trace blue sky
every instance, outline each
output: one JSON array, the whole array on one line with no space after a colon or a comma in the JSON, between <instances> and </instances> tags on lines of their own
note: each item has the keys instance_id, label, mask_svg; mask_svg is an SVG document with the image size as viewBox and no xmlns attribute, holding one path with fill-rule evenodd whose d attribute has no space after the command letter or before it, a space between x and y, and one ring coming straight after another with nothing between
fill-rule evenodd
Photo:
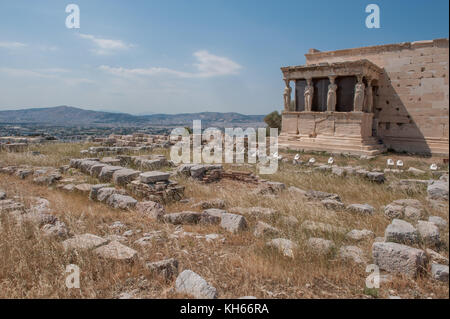
<instances>
[{"instance_id":1,"label":"blue sky","mask_svg":"<svg viewBox=\"0 0 450 319\"><path fill-rule=\"evenodd\" d=\"M304 55L311 47L324 51L364 46L448 37L449 17L449 2L445 0L421 1L363 1L359 0L327 1L185 0L134 1L114 0L74 0L70 1L52 0L0 0L0 110L68 105L89 109L131 113L135 114L197 112L203 111L236 112L247 114L265 114L275 109L282 110L283 85L280 66L305 64ZM365 7L372 2L378 4L381 11L381 29L367 29ZM67 29L65 7L72 2L80 7L80 29Z\"/></svg>"}]
</instances>

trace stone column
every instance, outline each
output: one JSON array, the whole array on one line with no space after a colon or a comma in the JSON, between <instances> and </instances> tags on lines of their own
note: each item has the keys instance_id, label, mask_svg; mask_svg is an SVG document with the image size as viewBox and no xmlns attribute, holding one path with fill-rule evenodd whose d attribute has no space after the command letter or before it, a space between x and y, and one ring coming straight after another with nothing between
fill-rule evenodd
<instances>
[{"instance_id":1,"label":"stone column","mask_svg":"<svg viewBox=\"0 0 450 319\"><path fill-rule=\"evenodd\" d=\"M328 87L327 100L327 111L330 112L335 112L337 99L336 92L338 87L335 83L336 76L332 75L334 76L329 76L330 84Z\"/></svg>"},{"instance_id":2,"label":"stone column","mask_svg":"<svg viewBox=\"0 0 450 319\"><path fill-rule=\"evenodd\" d=\"M365 91L365 103L364 110L369 113L373 113L373 98L372 79L367 77L366 76L367 83L367 87Z\"/></svg>"},{"instance_id":3,"label":"stone column","mask_svg":"<svg viewBox=\"0 0 450 319\"><path fill-rule=\"evenodd\" d=\"M304 94L305 102L305 111L310 112L312 111L312 105L314 94L314 87L312 84L312 80L311 78L307 78L306 81L307 81L307 85L305 88Z\"/></svg>"},{"instance_id":4,"label":"stone column","mask_svg":"<svg viewBox=\"0 0 450 319\"><path fill-rule=\"evenodd\" d=\"M354 102L354 107L353 111L356 112L361 112L363 111L364 103L365 90L365 86L363 82L363 75L357 75L357 84L355 85Z\"/></svg>"},{"instance_id":5,"label":"stone column","mask_svg":"<svg viewBox=\"0 0 450 319\"><path fill-rule=\"evenodd\" d=\"M284 79L286 85L283 96L284 98L284 109L286 112L290 111L291 105L291 93L290 80Z\"/></svg>"}]
</instances>

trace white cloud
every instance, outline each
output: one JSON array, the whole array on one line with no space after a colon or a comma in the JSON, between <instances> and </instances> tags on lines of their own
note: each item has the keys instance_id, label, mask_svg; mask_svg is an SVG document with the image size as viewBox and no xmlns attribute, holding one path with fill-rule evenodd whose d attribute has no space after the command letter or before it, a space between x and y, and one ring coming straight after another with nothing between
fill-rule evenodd
<instances>
[{"instance_id":1,"label":"white cloud","mask_svg":"<svg viewBox=\"0 0 450 319\"><path fill-rule=\"evenodd\" d=\"M73 86L81 84L91 84L95 83L95 81L85 78L71 77L70 74L71 70L60 68L29 69L11 68L0 68L0 75L5 74L8 76L24 78L35 79L55 79L65 84Z\"/></svg>"},{"instance_id":2,"label":"white cloud","mask_svg":"<svg viewBox=\"0 0 450 319\"><path fill-rule=\"evenodd\" d=\"M198 51L193 54L198 61L192 65L198 70L195 72L185 72L162 67L140 68L135 68L131 69L120 67L112 67L104 65L100 66L99 68L104 71L119 76L135 76L133 75L150 76L164 74L171 75L182 78L206 78L218 76L230 75L237 74L242 67L237 63L226 57L222 57L211 54L207 51L201 50L203 51Z\"/></svg>"},{"instance_id":3,"label":"white cloud","mask_svg":"<svg viewBox=\"0 0 450 319\"><path fill-rule=\"evenodd\" d=\"M195 74L200 77L209 77L213 76L224 75L237 74L239 69L241 69L241 66L233 61L225 57L221 57L211 54L207 51L198 51L193 54L197 58L198 62L193 65L197 67L199 73Z\"/></svg>"},{"instance_id":4,"label":"white cloud","mask_svg":"<svg viewBox=\"0 0 450 319\"><path fill-rule=\"evenodd\" d=\"M0 68L0 74L3 73L10 76L17 77L41 78L51 78L56 76L50 72L45 72L42 70L21 69L17 68Z\"/></svg>"},{"instance_id":5,"label":"white cloud","mask_svg":"<svg viewBox=\"0 0 450 319\"><path fill-rule=\"evenodd\" d=\"M27 46L26 44L19 42L0 42L0 48L13 49L17 49L22 48Z\"/></svg>"},{"instance_id":6,"label":"white cloud","mask_svg":"<svg viewBox=\"0 0 450 319\"><path fill-rule=\"evenodd\" d=\"M128 44L120 40L107 39L99 38L93 35L85 34L79 34L79 37L89 40L97 47L91 51L95 53L95 54L102 55L107 55L119 50L126 50L134 46L130 44Z\"/></svg>"},{"instance_id":7,"label":"white cloud","mask_svg":"<svg viewBox=\"0 0 450 319\"><path fill-rule=\"evenodd\" d=\"M42 51L47 52L54 52L59 50L59 47L58 46L50 45L41 45L37 47Z\"/></svg>"}]
</instances>

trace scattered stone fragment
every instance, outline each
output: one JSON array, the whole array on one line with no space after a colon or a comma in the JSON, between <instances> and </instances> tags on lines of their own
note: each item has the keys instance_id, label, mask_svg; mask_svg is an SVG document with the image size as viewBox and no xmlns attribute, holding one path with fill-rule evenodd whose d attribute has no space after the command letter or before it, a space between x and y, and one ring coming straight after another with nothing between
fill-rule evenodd
<instances>
[{"instance_id":1,"label":"scattered stone fragment","mask_svg":"<svg viewBox=\"0 0 450 319\"><path fill-rule=\"evenodd\" d=\"M112 178L112 182L117 185L124 186L139 176L141 172L131 169L123 168L125 169L121 169L114 172Z\"/></svg>"},{"instance_id":2,"label":"scattered stone fragment","mask_svg":"<svg viewBox=\"0 0 450 319\"><path fill-rule=\"evenodd\" d=\"M384 214L387 218L392 219L399 218L403 218L404 216L404 207L399 205L389 204L390 205L386 205L384 210Z\"/></svg>"},{"instance_id":3,"label":"scattered stone fragment","mask_svg":"<svg viewBox=\"0 0 450 319\"><path fill-rule=\"evenodd\" d=\"M117 241L121 243L124 243L128 241L128 238L124 236L118 235L116 235L112 234L114 235L110 235L103 237L109 241Z\"/></svg>"},{"instance_id":4,"label":"scattered stone fragment","mask_svg":"<svg viewBox=\"0 0 450 319\"><path fill-rule=\"evenodd\" d=\"M372 215L374 212L374 207L370 206L372 205L364 204L351 204L346 207L347 210L351 212L360 214L365 215Z\"/></svg>"},{"instance_id":5,"label":"scattered stone fragment","mask_svg":"<svg viewBox=\"0 0 450 319\"><path fill-rule=\"evenodd\" d=\"M175 288L178 293L182 293L186 294L191 295L198 299L216 299L218 295L216 289L210 285L200 276L194 272L190 270L185 270L180 273L176 280L175 284Z\"/></svg>"},{"instance_id":6,"label":"scattered stone fragment","mask_svg":"<svg viewBox=\"0 0 450 319\"><path fill-rule=\"evenodd\" d=\"M449 281L449 266L447 265L436 264L432 264L431 270L432 276L435 280L437 280L448 283Z\"/></svg>"},{"instance_id":7,"label":"scattered stone fragment","mask_svg":"<svg viewBox=\"0 0 450 319\"><path fill-rule=\"evenodd\" d=\"M97 200L98 198L98 193L100 189L105 188L109 186L109 184L94 184L96 185L92 185L91 188L89 196L90 201L91 200Z\"/></svg>"},{"instance_id":8,"label":"scattered stone fragment","mask_svg":"<svg viewBox=\"0 0 450 319\"><path fill-rule=\"evenodd\" d=\"M227 213L221 215L221 222L220 226L230 232L234 233L248 229L248 225L246 220L243 216L235 214Z\"/></svg>"},{"instance_id":9,"label":"scattered stone fragment","mask_svg":"<svg viewBox=\"0 0 450 319\"><path fill-rule=\"evenodd\" d=\"M109 226L108 227L113 230L120 230L126 227L121 221L116 221L114 222Z\"/></svg>"},{"instance_id":10,"label":"scattered stone fragment","mask_svg":"<svg viewBox=\"0 0 450 319\"><path fill-rule=\"evenodd\" d=\"M442 180L437 180L439 181L435 181L432 183L427 187L427 191L429 199L435 200L448 201L449 199L449 183Z\"/></svg>"},{"instance_id":11,"label":"scattered stone fragment","mask_svg":"<svg viewBox=\"0 0 450 319\"><path fill-rule=\"evenodd\" d=\"M33 174L33 170L31 169L20 169L16 171L15 175L19 177L20 179L24 179Z\"/></svg>"},{"instance_id":12,"label":"scattered stone fragment","mask_svg":"<svg viewBox=\"0 0 450 319\"><path fill-rule=\"evenodd\" d=\"M340 197L336 194L326 193L326 192L310 190L311 191L307 191L305 195L308 199L313 200L319 200L330 199L334 200L341 201Z\"/></svg>"},{"instance_id":13,"label":"scattered stone fragment","mask_svg":"<svg viewBox=\"0 0 450 319\"><path fill-rule=\"evenodd\" d=\"M120 170L124 168L120 166L113 166L107 165L102 168L98 176L98 179L102 182L111 182L114 172Z\"/></svg>"},{"instance_id":14,"label":"scattered stone fragment","mask_svg":"<svg viewBox=\"0 0 450 319\"><path fill-rule=\"evenodd\" d=\"M169 280L178 275L178 262L175 258L172 258L168 259L156 262L150 262L146 264L146 267L152 272L154 272L161 275L167 280Z\"/></svg>"},{"instance_id":15,"label":"scattered stone fragment","mask_svg":"<svg viewBox=\"0 0 450 319\"><path fill-rule=\"evenodd\" d=\"M418 243L419 238L417 230L409 223L403 220L398 219L394 219L388 226L385 231L385 238L386 242L391 242L403 244L414 244Z\"/></svg>"},{"instance_id":16,"label":"scattered stone fragment","mask_svg":"<svg viewBox=\"0 0 450 319\"><path fill-rule=\"evenodd\" d=\"M226 213L227 213L227 211L222 209L214 208L209 208L211 209L206 209L202 212L205 214L208 214L212 216L216 216L221 218L222 215Z\"/></svg>"},{"instance_id":17,"label":"scattered stone fragment","mask_svg":"<svg viewBox=\"0 0 450 319\"><path fill-rule=\"evenodd\" d=\"M107 200L111 195L120 193L120 191L113 187L103 187L105 188L100 188L97 192L97 197L96 199L101 202L106 202Z\"/></svg>"},{"instance_id":18,"label":"scattered stone fragment","mask_svg":"<svg viewBox=\"0 0 450 319\"><path fill-rule=\"evenodd\" d=\"M423 215L422 210L416 208L411 206L407 206L404 211L404 217L407 219L413 220L417 220L421 218Z\"/></svg>"},{"instance_id":19,"label":"scattered stone fragment","mask_svg":"<svg viewBox=\"0 0 450 319\"><path fill-rule=\"evenodd\" d=\"M377 183L384 183L385 181L385 177L384 173L378 172L370 172L365 176L371 181Z\"/></svg>"},{"instance_id":20,"label":"scattered stone fragment","mask_svg":"<svg viewBox=\"0 0 450 319\"><path fill-rule=\"evenodd\" d=\"M280 234L280 230L268 224L261 221L258 221L258 222L255 228L254 234L256 237L265 236L276 236Z\"/></svg>"},{"instance_id":21,"label":"scattered stone fragment","mask_svg":"<svg viewBox=\"0 0 450 319\"><path fill-rule=\"evenodd\" d=\"M151 245L154 241L158 241L162 238L158 235L149 235L151 236L146 236L142 237L134 242L134 244L138 245L142 247Z\"/></svg>"},{"instance_id":22,"label":"scattered stone fragment","mask_svg":"<svg viewBox=\"0 0 450 319\"><path fill-rule=\"evenodd\" d=\"M32 202L32 206L29 211L32 213L45 213L47 214L51 212L50 206L51 206L49 201L47 199L39 197L35 197L31 198Z\"/></svg>"},{"instance_id":23,"label":"scattered stone fragment","mask_svg":"<svg viewBox=\"0 0 450 319\"><path fill-rule=\"evenodd\" d=\"M73 192L75 189L75 185L73 184L67 184L65 185L64 185L60 188L63 190L69 192Z\"/></svg>"},{"instance_id":24,"label":"scattered stone fragment","mask_svg":"<svg viewBox=\"0 0 450 319\"><path fill-rule=\"evenodd\" d=\"M176 225L191 224L196 224L199 222L201 213L188 211L182 211L184 212L165 214L163 217L164 222L169 223Z\"/></svg>"},{"instance_id":25,"label":"scattered stone fragment","mask_svg":"<svg viewBox=\"0 0 450 319\"><path fill-rule=\"evenodd\" d=\"M364 253L362 249L358 247L354 246L344 246L339 249L339 257L342 259L346 260L350 260L356 263L357 264L364 264L368 262L364 256Z\"/></svg>"},{"instance_id":26,"label":"scattered stone fragment","mask_svg":"<svg viewBox=\"0 0 450 319\"><path fill-rule=\"evenodd\" d=\"M122 235L126 237L130 237L134 235L134 231L132 230L129 230L125 231Z\"/></svg>"},{"instance_id":27,"label":"scattered stone fragment","mask_svg":"<svg viewBox=\"0 0 450 319\"><path fill-rule=\"evenodd\" d=\"M38 227L42 227L44 225L48 224L52 224L52 225L56 223L57 219L55 216L45 212L35 211L29 211L29 212L21 216L22 221L27 221L37 225Z\"/></svg>"},{"instance_id":28,"label":"scattered stone fragment","mask_svg":"<svg viewBox=\"0 0 450 319\"><path fill-rule=\"evenodd\" d=\"M408 168L407 172L408 172L416 176L425 174L426 172L422 170L412 167L411 167L409 168Z\"/></svg>"},{"instance_id":29,"label":"scattered stone fragment","mask_svg":"<svg viewBox=\"0 0 450 319\"><path fill-rule=\"evenodd\" d=\"M220 199L212 199L214 200L210 200L202 201L196 204L195 207L198 207L205 210L208 209L214 208L219 209L224 209L226 205L224 200Z\"/></svg>"},{"instance_id":30,"label":"scattered stone fragment","mask_svg":"<svg viewBox=\"0 0 450 319\"><path fill-rule=\"evenodd\" d=\"M438 216L430 216L428 220L428 221L433 223L441 229L446 229L448 224L447 221L442 218Z\"/></svg>"},{"instance_id":31,"label":"scattered stone fragment","mask_svg":"<svg viewBox=\"0 0 450 319\"><path fill-rule=\"evenodd\" d=\"M316 232L337 233L345 234L346 230L344 228L324 223L312 221L307 220L303 222L301 226L304 230L315 233Z\"/></svg>"},{"instance_id":32,"label":"scattered stone fragment","mask_svg":"<svg viewBox=\"0 0 450 319\"><path fill-rule=\"evenodd\" d=\"M220 209L211 208L204 211L203 212L200 216L199 223L205 225L216 225L221 223L222 215L228 212L225 211Z\"/></svg>"},{"instance_id":33,"label":"scattered stone fragment","mask_svg":"<svg viewBox=\"0 0 450 319\"><path fill-rule=\"evenodd\" d=\"M344 176L346 173L345 169L344 169L340 167L332 167L331 171L332 173L333 174L339 176Z\"/></svg>"},{"instance_id":34,"label":"scattered stone fragment","mask_svg":"<svg viewBox=\"0 0 450 319\"><path fill-rule=\"evenodd\" d=\"M372 247L372 252L374 263L382 269L392 273L397 273L409 276L414 277L426 267L427 259L425 252L421 250L397 243L389 242L379 243L381 242L375 242Z\"/></svg>"},{"instance_id":35,"label":"scattered stone fragment","mask_svg":"<svg viewBox=\"0 0 450 319\"><path fill-rule=\"evenodd\" d=\"M155 183L161 181L167 181L171 175L168 173L156 171L149 171L147 172L141 173L139 176L140 181L147 184L150 183Z\"/></svg>"},{"instance_id":36,"label":"scattered stone fragment","mask_svg":"<svg viewBox=\"0 0 450 319\"><path fill-rule=\"evenodd\" d=\"M299 188L294 186L290 186L288 189L289 192L293 194L298 195L304 196L306 193L307 192Z\"/></svg>"},{"instance_id":37,"label":"scattered stone fragment","mask_svg":"<svg viewBox=\"0 0 450 319\"><path fill-rule=\"evenodd\" d=\"M87 250L94 249L100 246L104 245L108 243L108 240L105 239L101 237L91 234L84 234L80 235L77 235L62 242L62 244L65 250Z\"/></svg>"},{"instance_id":38,"label":"scattered stone fragment","mask_svg":"<svg viewBox=\"0 0 450 319\"><path fill-rule=\"evenodd\" d=\"M92 166L91 167L89 172L92 177L98 178L103 168L109 165L98 163Z\"/></svg>"},{"instance_id":39,"label":"scattered stone fragment","mask_svg":"<svg viewBox=\"0 0 450 319\"><path fill-rule=\"evenodd\" d=\"M296 227L299 223L298 219L295 217L291 215L287 216L281 216L280 219L281 223L282 223L287 226L292 227Z\"/></svg>"},{"instance_id":40,"label":"scattered stone fragment","mask_svg":"<svg viewBox=\"0 0 450 319\"><path fill-rule=\"evenodd\" d=\"M0 212L6 212L19 211L23 211L25 207L24 206L22 203L15 202L14 200L8 199L3 199L5 200L0 200Z\"/></svg>"},{"instance_id":41,"label":"scattered stone fragment","mask_svg":"<svg viewBox=\"0 0 450 319\"><path fill-rule=\"evenodd\" d=\"M431 249L428 248L425 250L431 261L435 263L443 264L448 265L449 263L449 259L442 255Z\"/></svg>"},{"instance_id":42,"label":"scattered stone fragment","mask_svg":"<svg viewBox=\"0 0 450 319\"><path fill-rule=\"evenodd\" d=\"M308 247L313 253L322 255L326 255L331 253L335 247L335 245L333 241L324 239L322 238L309 238L307 242Z\"/></svg>"},{"instance_id":43,"label":"scattered stone fragment","mask_svg":"<svg viewBox=\"0 0 450 319\"><path fill-rule=\"evenodd\" d=\"M325 199L320 202L328 209L337 211L340 210L341 210L345 208L345 205L341 202L336 200L330 199Z\"/></svg>"},{"instance_id":44,"label":"scattered stone fragment","mask_svg":"<svg viewBox=\"0 0 450 319\"><path fill-rule=\"evenodd\" d=\"M6 197L6 193L2 190L0 190L0 200L4 200Z\"/></svg>"},{"instance_id":45,"label":"scattered stone fragment","mask_svg":"<svg viewBox=\"0 0 450 319\"><path fill-rule=\"evenodd\" d=\"M45 236L54 237L58 238L59 239L65 239L69 237L69 231L65 223L57 220L54 224L48 224L44 225L41 229Z\"/></svg>"},{"instance_id":46,"label":"scattered stone fragment","mask_svg":"<svg viewBox=\"0 0 450 319\"><path fill-rule=\"evenodd\" d=\"M74 190L79 192L80 193L85 194L89 194L91 190L92 185L91 184L83 183L84 184L79 184L74 186Z\"/></svg>"},{"instance_id":47,"label":"scattered stone fragment","mask_svg":"<svg viewBox=\"0 0 450 319\"><path fill-rule=\"evenodd\" d=\"M165 214L165 210L163 206L160 204L156 202L150 201L146 201L144 202L140 202L136 204L136 211L154 220L161 220L164 214Z\"/></svg>"},{"instance_id":48,"label":"scattered stone fragment","mask_svg":"<svg viewBox=\"0 0 450 319\"><path fill-rule=\"evenodd\" d=\"M89 174L90 172L90 170L93 166L98 164L98 162L96 161L85 159L87 160L82 160L80 166L79 164L79 169L85 174Z\"/></svg>"},{"instance_id":49,"label":"scattered stone fragment","mask_svg":"<svg viewBox=\"0 0 450 319\"><path fill-rule=\"evenodd\" d=\"M429 245L435 246L439 245L441 241L440 238L440 234L439 229L434 223L427 221L419 221L417 225L417 229L421 239L423 242Z\"/></svg>"},{"instance_id":50,"label":"scattered stone fragment","mask_svg":"<svg viewBox=\"0 0 450 319\"><path fill-rule=\"evenodd\" d=\"M190 173L193 178L201 178L203 174L206 170L206 169L205 165L195 165L190 168Z\"/></svg>"},{"instance_id":51,"label":"scattered stone fragment","mask_svg":"<svg viewBox=\"0 0 450 319\"><path fill-rule=\"evenodd\" d=\"M106 202L109 206L113 207L113 208L126 210L127 209L131 209L135 207L138 201L131 197L126 195L116 194L111 194L113 195L109 196Z\"/></svg>"},{"instance_id":52,"label":"scattered stone fragment","mask_svg":"<svg viewBox=\"0 0 450 319\"><path fill-rule=\"evenodd\" d=\"M266 243L267 246L277 249L280 253L287 257L294 258L294 251L299 246L293 242L287 239L281 238L277 238L271 240Z\"/></svg>"},{"instance_id":53,"label":"scattered stone fragment","mask_svg":"<svg viewBox=\"0 0 450 319\"><path fill-rule=\"evenodd\" d=\"M110 259L122 261L133 261L137 256L137 251L126 246L116 241L113 241L108 244L97 248L93 251L101 257L106 259Z\"/></svg>"},{"instance_id":54,"label":"scattered stone fragment","mask_svg":"<svg viewBox=\"0 0 450 319\"><path fill-rule=\"evenodd\" d=\"M394 201L385 207L384 212L385 216L390 219L399 218L406 218L412 220L417 220L423 217L425 213L424 207L420 201L413 199L400 199Z\"/></svg>"},{"instance_id":55,"label":"scattered stone fragment","mask_svg":"<svg viewBox=\"0 0 450 319\"><path fill-rule=\"evenodd\" d=\"M375 234L371 231L366 229L361 230L357 230L355 229L353 230L352 230L346 234L346 238L355 241L361 241L370 239L375 238Z\"/></svg>"}]
</instances>

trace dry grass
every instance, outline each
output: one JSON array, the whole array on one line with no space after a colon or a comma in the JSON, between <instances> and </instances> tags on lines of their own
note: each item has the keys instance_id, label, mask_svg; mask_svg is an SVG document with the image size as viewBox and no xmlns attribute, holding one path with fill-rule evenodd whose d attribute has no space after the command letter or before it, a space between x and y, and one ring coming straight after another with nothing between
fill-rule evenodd
<instances>
[{"instance_id":1,"label":"dry grass","mask_svg":"<svg viewBox=\"0 0 450 319\"><path fill-rule=\"evenodd\" d=\"M51 202L53 213L65 223L74 234L90 233L105 236L116 233L107 226L120 219L126 228L135 232L125 243L139 252L140 259L131 265L101 260L91 253L65 253L59 242L45 238L31 225L15 226L5 214L1 215L0 248L0 298L115 298L122 292L136 291L136 296L143 298L172 298L185 297L174 293L174 282L165 282L144 268L145 261L155 261L173 257L180 261L180 270L192 269L218 289L220 298L233 298L248 295L264 298L370 298L364 291L366 276L365 267L341 261L334 252L328 256L314 256L305 246L306 240L312 236L334 240L337 247L350 244L340 233L308 233L298 227L284 225L279 218L264 220L280 229L283 237L291 239L299 245L294 260L286 258L265 246L266 238L255 238L252 231L257 221L249 217L250 230L236 235L230 234L217 226L183 226L184 231L202 234L218 233L225 237L225 242L208 242L188 236L177 239L169 237L175 230L175 226L152 222L133 212L116 211L102 204L89 201L85 196L64 192L33 184L28 180L20 180L13 176L0 175L0 188L7 190L8 197L19 196L25 201L31 196L44 197ZM341 178L319 172L307 173L304 169L283 163L277 173L266 178L304 189L312 189L340 194L344 203L367 203L375 207L378 213L373 216L358 216L344 212L335 212L324 209L321 205L307 202L287 191L276 197L256 195L252 192L253 186L230 181L224 181L207 185L180 178L179 182L186 187L185 196L190 199L190 203L172 203L165 206L168 212L195 210L191 205L201 200L220 198L225 200L228 208L258 206L275 208L284 215L296 217L300 223L306 220L318 221L343 227L347 230L367 228L382 236L389 221L381 215L381 207L396 199L412 197L400 191L392 191L385 185L377 185L356 177ZM448 285L431 280L426 276L413 280L399 276L391 283L382 285L378 292L378 297L388 297L390 289L404 298L449 298ZM80 157L78 152L87 145L43 146L40 151L46 157L46 161L34 161L23 154L0 154L0 163L30 164L44 166L60 166L66 164L69 157ZM65 266L75 264L81 268L81 289L66 289L65 284ZM142 249L132 243L144 233L161 229L164 233L163 240ZM385 156L371 163L337 156L338 165L350 164L371 167L385 165ZM405 163L414 163L417 168L426 168L433 159L404 157ZM427 205L427 214L440 216L448 221L448 210L436 210ZM358 245L370 260L372 240ZM448 231L443 234L445 248L439 252L448 257ZM423 190L413 196L426 204L426 194ZM325 162L328 157L315 155L316 159ZM167 154L167 149L158 152Z\"/></svg>"}]
</instances>

